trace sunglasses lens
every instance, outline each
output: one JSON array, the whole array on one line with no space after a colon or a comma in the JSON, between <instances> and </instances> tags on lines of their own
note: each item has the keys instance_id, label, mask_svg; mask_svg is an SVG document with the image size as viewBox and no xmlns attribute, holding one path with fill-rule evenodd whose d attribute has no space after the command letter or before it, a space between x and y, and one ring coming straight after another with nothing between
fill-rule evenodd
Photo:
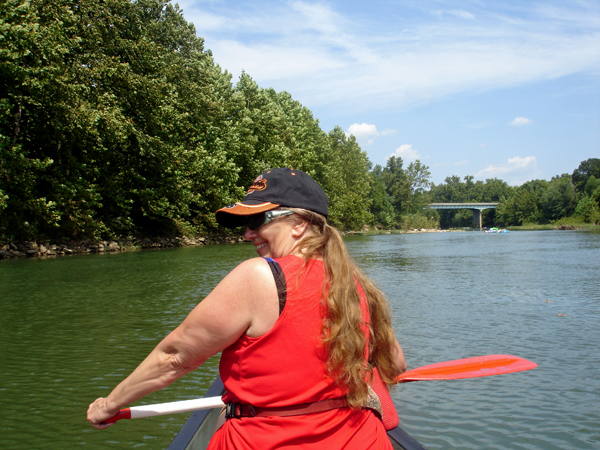
<instances>
[{"instance_id":1,"label":"sunglasses lens","mask_svg":"<svg viewBox=\"0 0 600 450\"><path fill-rule=\"evenodd\" d=\"M246 225L249 229L254 231L273 220L283 216L293 214L293 212L288 210L279 210L275 211L269 211L249 216L246 219Z\"/></svg>"},{"instance_id":2,"label":"sunglasses lens","mask_svg":"<svg viewBox=\"0 0 600 450\"><path fill-rule=\"evenodd\" d=\"M259 228L265 223L265 219L266 219L265 213L261 213L259 214L251 215L246 219L246 223L247 227L251 230L255 230Z\"/></svg>"}]
</instances>

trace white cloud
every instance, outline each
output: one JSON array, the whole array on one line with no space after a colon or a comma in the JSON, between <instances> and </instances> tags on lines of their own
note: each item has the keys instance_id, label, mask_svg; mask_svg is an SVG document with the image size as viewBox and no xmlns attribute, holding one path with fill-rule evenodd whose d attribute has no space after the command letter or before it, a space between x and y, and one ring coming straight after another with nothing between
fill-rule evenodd
<instances>
[{"instance_id":1,"label":"white cloud","mask_svg":"<svg viewBox=\"0 0 600 450\"><path fill-rule=\"evenodd\" d=\"M309 29L323 33L327 35L340 35L340 26L343 20L342 16L323 4L311 3L300 1L291 2L290 4L293 10L300 13L303 28Z\"/></svg>"},{"instance_id":2,"label":"white cloud","mask_svg":"<svg viewBox=\"0 0 600 450\"><path fill-rule=\"evenodd\" d=\"M510 126L523 126L530 125L532 122L532 120L528 118L524 117L516 117L513 121L508 124Z\"/></svg>"},{"instance_id":3,"label":"white cloud","mask_svg":"<svg viewBox=\"0 0 600 450\"><path fill-rule=\"evenodd\" d=\"M454 162L454 166L459 166L466 165L468 162L467 158L462 160L455 163Z\"/></svg>"},{"instance_id":4,"label":"white cloud","mask_svg":"<svg viewBox=\"0 0 600 450\"><path fill-rule=\"evenodd\" d=\"M212 50L216 63L233 74L233 81L244 70L262 86L288 91L312 109L321 105L334 105L338 108L361 110L408 106L459 93L510 87L582 72L593 73L600 69L598 42L600 38L600 14L593 2L568 2L550 5L526 2L504 6L500 1L491 7L484 2L470 2L468 10L447 10L432 16L432 2L426 0L413 4L411 8L390 8L384 18L376 15L378 10L360 15L336 2L316 3L301 0L289 2L198 2L194 0L178 0L186 19L196 24L198 35L205 38L205 47Z\"/></svg>"},{"instance_id":5,"label":"white cloud","mask_svg":"<svg viewBox=\"0 0 600 450\"><path fill-rule=\"evenodd\" d=\"M507 164L496 166L490 165L484 169L481 170L474 175L477 177L484 177L488 178L511 173L516 171L531 170L536 169L537 161L534 155L522 158L517 156L516 157L507 159Z\"/></svg>"},{"instance_id":6,"label":"white cloud","mask_svg":"<svg viewBox=\"0 0 600 450\"><path fill-rule=\"evenodd\" d=\"M467 11L461 10L454 10L449 12L451 14L461 18L466 19L472 20L475 19L475 15Z\"/></svg>"},{"instance_id":7,"label":"white cloud","mask_svg":"<svg viewBox=\"0 0 600 450\"><path fill-rule=\"evenodd\" d=\"M376 125L364 123L360 124L356 123L351 125L348 129L348 134L354 135L359 143L359 144L364 145L371 145L380 134L377 130Z\"/></svg>"},{"instance_id":8,"label":"white cloud","mask_svg":"<svg viewBox=\"0 0 600 450\"><path fill-rule=\"evenodd\" d=\"M439 16L449 15L464 19L472 20L475 19L475 15L467 11L461 10L450 10L446 11L440 10L438 10L433 12L434 15Z\"/></svg>"},{"instance_id":9,"label":"white cloud","mask_svg":"<svg viewBox=\"0 0 600 450\"><path fill-rule=\"evenodd\" d=\"M396 150L391 156L399 157L403 159L403 161L412 161L416 160L420 158L420 153L416 150L412 148L412 144L404 144L397 148Z\"/></svg>"}]
</instances>

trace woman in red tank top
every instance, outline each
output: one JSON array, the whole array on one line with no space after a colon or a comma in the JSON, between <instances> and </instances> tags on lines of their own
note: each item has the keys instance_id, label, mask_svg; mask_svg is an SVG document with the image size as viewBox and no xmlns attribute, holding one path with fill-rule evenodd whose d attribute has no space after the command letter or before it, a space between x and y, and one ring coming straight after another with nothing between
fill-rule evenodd
<instances>
[{"instance_id":1,"label":"woman in red tank top","mask_svg":"<svg viewBox=\"0 0 600 450\"><path fill-rule=\"evenodd\" d=\"M243 201L218 210L215 217L222 226L233 228L246 225L245 239L253 243L259 256L241 264L222 280L208 296L193 309L185 320L157 346L139 366L105 398L99 398L88 408L88 419L98 430L112 425L102 422L116 414L121 408L151 392L162 388L201 365L206 359L222 351L220 371L226 390L224 400L228 405L228 418L213 437L209 449L272 449L290 447L313 449L387 449L392 448L378 414L371 408L372 394L368 384L376 366L384 383L391 386L395 377L406 370L403 352L393 333L389 307L383 295L353 263L337 230L327 224L328 202L325 193L311 177L299 170L273 169L260 175L250 187Z\"/></svg>"}]
</instances>

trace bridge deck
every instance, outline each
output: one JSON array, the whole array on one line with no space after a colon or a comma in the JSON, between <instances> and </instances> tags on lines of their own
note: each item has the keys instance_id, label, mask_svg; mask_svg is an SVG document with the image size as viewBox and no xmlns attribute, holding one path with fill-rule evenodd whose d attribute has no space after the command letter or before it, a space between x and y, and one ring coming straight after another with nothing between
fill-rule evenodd
<instances>
[{"instance_id":1,"label":"bridge deck","mask_svg":"<svg viewBox=\"0 0 600 450\"><path fill-rule=\"evenodd\" d=\"M431 203L428 208L435 209L443 209L447 210L454 209L468 209L473 211L473 228L482 228L482 211L486 209L492 209L497 208L499 203L494 203L474 202L472 203ZM427 207L423 208L427 210Z\"/></svg>"},{"instance_id":2,"label":"bridge deck","mask_svg":"<svg viewBox=\"0 0 600 450\"><path fill-rule=\"evenodd\" d=\"M472 203L431 203L428 208L435 209L460 209L479 210L492 209L497 207L499 203L489 203L476 202Z\"/></svg>"}]
</instances>

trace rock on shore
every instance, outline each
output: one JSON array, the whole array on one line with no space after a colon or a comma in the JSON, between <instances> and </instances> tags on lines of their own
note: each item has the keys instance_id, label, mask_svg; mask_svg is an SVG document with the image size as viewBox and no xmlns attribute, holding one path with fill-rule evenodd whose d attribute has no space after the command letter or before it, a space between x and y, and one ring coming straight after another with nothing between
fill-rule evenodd
<instances>
[{"instance_id":1,"label":"rock on shore","mask_svg":"<svg viewBox=\"0 0 600 450\"><path fill-rule=\"evenodd\" d=\"M52 257L76 254L97 253L108 253L144 249L154 249L215 244L244 242L242 237L232 236L213 236L209 237L194 237L156 238L152 239L148 238L93 242L89 240L67 241L54 243L50 242L37 242L31 241L20 243L0 243L0 259L32 257Z\"/></svg>"}]
</instances>

